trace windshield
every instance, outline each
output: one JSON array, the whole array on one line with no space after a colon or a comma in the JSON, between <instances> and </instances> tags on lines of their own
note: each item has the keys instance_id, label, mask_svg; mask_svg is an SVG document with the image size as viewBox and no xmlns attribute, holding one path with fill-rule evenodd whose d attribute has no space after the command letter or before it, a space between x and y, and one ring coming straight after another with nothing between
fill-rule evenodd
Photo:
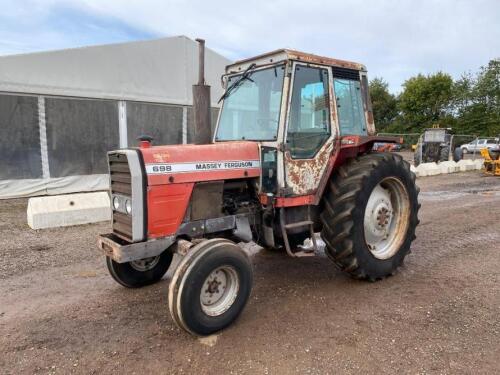
<instances>
[{"instance_id":1,"label":"windshield","mask_svg":"<svg viewBox=\"0 0 500 375\"><path fill-rule=\"evenodd\" d=\"M250 72L247 77L229 93L225 97L215 140L219 141L234 140L275 140L277 136L284 75L284 65L269 68ZM242 77L241 75L236 75L228 78L227 88Z\"/></svg>"}]
</instances>

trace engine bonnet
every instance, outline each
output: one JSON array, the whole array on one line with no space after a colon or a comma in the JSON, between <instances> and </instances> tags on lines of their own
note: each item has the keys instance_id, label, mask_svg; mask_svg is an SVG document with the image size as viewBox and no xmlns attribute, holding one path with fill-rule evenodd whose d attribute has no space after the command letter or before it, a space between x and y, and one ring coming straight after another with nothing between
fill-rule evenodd
<instances>
[{"instance_id":1,"label":"engine bonnet","mask_svg":"<svg viewBox=\"0 0 500 375\"><path fill-rule=\"evenodd\" d=\"M202 145L189 144L185 145L153 146L155 147L140 148L143 158L149 186L176 183L183 183L252 177L258 177L260 173L259 143L247 141L240 142L224 142Z\"/></svg>"}]
</instances>

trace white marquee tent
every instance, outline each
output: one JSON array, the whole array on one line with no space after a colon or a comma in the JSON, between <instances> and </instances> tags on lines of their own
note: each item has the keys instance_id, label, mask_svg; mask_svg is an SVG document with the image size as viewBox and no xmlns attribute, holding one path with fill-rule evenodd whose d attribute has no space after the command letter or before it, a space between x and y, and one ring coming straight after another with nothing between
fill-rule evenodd
<instances>
[{"instance_id":1,"label":"white marquee tent","mask_svg":"<svg viewBox=\"0 0 500 375\"><path fill-rule=\"evenodd\" d=\"M116 148L134 146L139 134L153 135L155 144L189 143L192 136L192 85L197 82L198 59L198 46L196 42L184 36L154 40L79 48L65 50L0 57L0 198L99 190L107 189L106 151ZM217 101L223 91L219 80L229 60L207 48L205 67L206 82L211 86L213 123L217 112Z\"/></svg>"}]
</instances>

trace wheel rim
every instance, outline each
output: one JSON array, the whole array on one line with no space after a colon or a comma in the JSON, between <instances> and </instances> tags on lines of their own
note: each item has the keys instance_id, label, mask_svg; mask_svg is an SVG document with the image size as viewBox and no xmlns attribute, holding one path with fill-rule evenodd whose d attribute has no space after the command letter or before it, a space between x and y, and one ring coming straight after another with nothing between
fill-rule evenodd
<instances>
[{"instance_id":1,"label":"wheel rim","mask_svg":"<svg viewBox=\"0 0 500 375\"><path fill-rule=\"evenodd\" d=\"M145 272L152 269L159 263L160 257L161 256L154 256L156 257L151 257L133 261L130 262L130 266L134 269L141 272Z\"/></svg>"},{"instance_id":2,"label":"wheel rim","mask_svg":"<svg viewBox=\"0 0 500 375\"><path fill-rule=\"evenodd\" d=\"M200 299L202 310L208 315L213 316L217 316L221 315L231 307L237 297L239 289L239 279L236 270L231 266L221 266L212 271L208 277L204 281L200 294Z\"/></svg>"},{"instance_id":3,"label":"wheel rim","mask_svg":"<svg viewBox=\"0 0 500 375\"><path fill-rule=\"evenodd\" d=\"M368 200L364 217L364 229L365 241L370 251L375 258L380 259L386 259L390 258L396 254L401 246L405 238L409 223L410 211L409 197L406 188L400 180L394 177L387 177L380 182L373 190Z\"/></svg>"}]
</instances>

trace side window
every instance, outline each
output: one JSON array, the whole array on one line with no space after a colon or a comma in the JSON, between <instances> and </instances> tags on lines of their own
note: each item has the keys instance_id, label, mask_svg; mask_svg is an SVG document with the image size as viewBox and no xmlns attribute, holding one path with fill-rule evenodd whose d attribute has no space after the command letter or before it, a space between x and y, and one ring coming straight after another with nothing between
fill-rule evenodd
<instances>
[{"instance_id":1,"label":"side window","mask_svg":"<svg viewBox=\"0 0 500 375\"><path fill-rule=\"evenodd\" d=\"M346 79L334 78L334 87L337 104L337 110L341 135L367 135L365 116L362 99L360 83L359 81Z\"/></svg>"},{"instance_id":2,"label":"side window","mask_svg":"<svg viewBox=\"0 0 500 375\"><path fill-rule=\"evenodd\" d=\"M295 70L291 101L290 115L287 133L287 143L292 157L301 159L312 158L330 136L330 118L328 80L328 69L301 66L297 66Z\"/></svg>"}]
</instances>

